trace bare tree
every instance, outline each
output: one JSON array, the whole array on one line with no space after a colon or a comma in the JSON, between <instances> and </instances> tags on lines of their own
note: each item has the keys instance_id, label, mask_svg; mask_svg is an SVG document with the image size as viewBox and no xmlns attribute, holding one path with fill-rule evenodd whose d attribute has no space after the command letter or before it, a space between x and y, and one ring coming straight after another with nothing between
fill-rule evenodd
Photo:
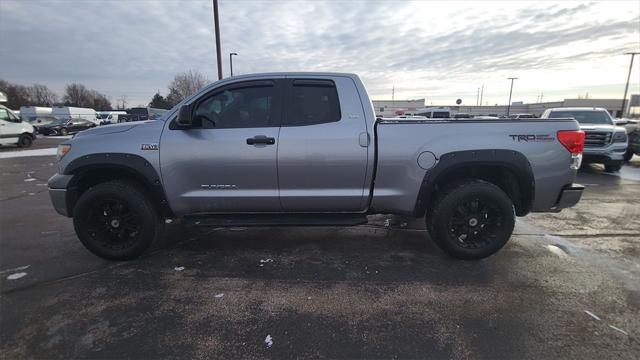
<instances>
[{"instance_id":1,"label":"bare tree","mask_svg":"<svg viewBox=\"0 0 640 360\"><path fill-rule=\"evenodd\" d=\"M167 100L170 106L173 106L184 99L197 91L205 85L209 81L203 74L196 70L189 70L185 72L175 75L173 80L169 85L169 93L167 97Z\"/></svg>"},{"instance_id":2,"label":"bare tree","mask_svg":"<svg viewBox=\"0 0 640 360\"><path fill-rule=\"evenodd\" d=\"M45 85L35 84L28 88L30 104L37 106L51 106L58 101L58 96Z\"/></svg>"},{"instance_id":3,"label":"bare tree","mask_svg":"<svg viewBox=\"0 0 640 360\"><path fill-rule=\"evenodd\" d=\"M66 85L65 90L65 94L63 98L65 105L69 106L86 107L91 101L91 96L90 92L83 84L73 83Z\"/></svg>"},{"instance_id":4,"label":"bare tree","mask_svg":"<svg viewBox=\"0 0 640 360\"><path fill-rule=\"evenodd\" d=\"M112 109L110 100L104 95L95 90L87 89L83 84L73 83L66 86L63 100L65 105L70 106L85 107L97 110L110 110Z\"/></svg>"},{"instance_id":5,"label":"bare tree","mask_svg":"<svg viewBox=\"0 0 640 360\"><path fill-rule=\"evenodd\" d=\"M0 91L4 92L7 96L8 101L4 104L11 109L18 110L22 106L29 106L29 91L28 87L22 85L14 84L8 82L0 79Z\"/></svg>"}]
</instances>

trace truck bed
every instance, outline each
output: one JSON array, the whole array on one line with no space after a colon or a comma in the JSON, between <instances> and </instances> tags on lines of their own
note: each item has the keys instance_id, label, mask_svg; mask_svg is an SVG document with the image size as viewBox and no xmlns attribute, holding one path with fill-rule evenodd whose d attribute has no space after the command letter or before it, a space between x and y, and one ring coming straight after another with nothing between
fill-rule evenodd
<instances>
[{"instance_id":1,"label":"truck bed","mask_svg":"<svg viewBox=\"0 0 640 360\"><path fill-rule=\"evenodd\" d=\"M421 186L431 173L435 173L443 157L447 157L450 163L457 154L459 160L467 156L481 161L478 157L490 158L494 161L507 161L505 157L516 156L526 159L525 166L529 166L534 179L535 199L531 211L546 211L553 207L563 186L571 184L575 176L575 170L568 171L571 155L556 138L558 130L579 130L578 123L572 119L524 119L520 120L506 119L485 120L459 119L409 120L403 119L381 119L375 123L377 164L375 175L375 185L372 190L371 208L384 211L410 214L414 213L418 196Z\"/></svg>"}]
</instances>

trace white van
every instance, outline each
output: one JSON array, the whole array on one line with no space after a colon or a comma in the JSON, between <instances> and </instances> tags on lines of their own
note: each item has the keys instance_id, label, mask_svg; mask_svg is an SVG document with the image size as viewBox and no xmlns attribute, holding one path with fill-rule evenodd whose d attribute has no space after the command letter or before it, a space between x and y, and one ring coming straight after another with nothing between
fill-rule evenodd
<instances>
[{"instance_id":1,"label":"white van","mask_svg":"<svg viewBox=\"0 0 640 360\"><path fill-rule=\"evenodd\" d=\"M97 112L93 109L88 108L70 107L66 106L64 107L54 107L51 115L59 119L67 120L74 119L83 119L92 122L98 126L100 121Z\"/></svg>"},{"instance_id":2,"label":"white van","mask_svg":"<svg viewBox=\"0 0 640 360\"><path fill-rule=\"evenodd\" d=\"M31 123L37 119L38 117L51 115L52 111L51 107L26 106L25 106L21 106L20 109L20 118L24 121Z\"/></svg>"},{"instance_id":3,"label":"white van","mask_svg":"<svg viewBox=\"0 0 640 360\"><path fill-rule=\"evenodd\" d=\"M20 147L30 147L35 139L35 135L33 126L27 122L23 121L14 114L11 110L0 104L0 145L16 144Z\"/></svg>"},{"instance_id":4,"label":"white van","mask_svg":"<svg viewBox=\"0 0 640 360\"><path fill-rule=\"evenodd\" d=\"M419 109L415 112L415 115L423 116L432 119L441 119L452 118L452 113L449 107L432 107Z\"/></svg>"},{"instance_id":5,"label":"white van","mask_svg":"<svg viewBox=\"0 0 640 360\"><path fill-rule=\"evenodd\" d=\"M99 111L96 113L98 113L100 125L112 124L120 122L119 121L119 116L121 115L125 115L128 113L125 111Z\"/></svg>"}]
</instances>

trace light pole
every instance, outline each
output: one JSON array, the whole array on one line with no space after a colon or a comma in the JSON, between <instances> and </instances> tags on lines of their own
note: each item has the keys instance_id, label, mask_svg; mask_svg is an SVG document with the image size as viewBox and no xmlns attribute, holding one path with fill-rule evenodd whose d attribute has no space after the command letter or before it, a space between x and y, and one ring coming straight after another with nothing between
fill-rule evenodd
<instances>
[{"instance_id":1,"label":"light pole","mask_svg":"<svg viewBox=\"0 0 640 360\"><path fill-rule=\"evenodd\" d=\"M631 75L634 58L636 54L640 54L640 52L627 52L629 53L625 53L625 55L631 55L631 60L630 62L628 75L625 88L624 95L622 101L620 116L620 117L624 117L625 108L625 104Z\"/></svg>"},{"instance_id":2,"label":"light pole","mask_svg":"<svg viewBox=\"0 0 640 360\"><path fill-rule=\"evenodd\" d=\"M230 76L233 76L233 67L232 56L236 55L237 56L238 54L234 52L229 54L230 70Z\"/></svg>"},{"instance_id":3,"label":"light pole","mask_svg":"<svg viewBox=\"0 0 640 360\"><path fill-rule=\"evenodd\" d=\"M507 118L510 114L511 101L513 86L514 80L519 79L516 77L509 77L508 79L512 80L511 81L510 91L508 104L507 113Z\"/></svg>"},{"instance_id":4,"label":"light pole","mask_svg":"<svg viewBox=\"0 0 640 360\"><path fill-rule=\"evenodd\" d=\"M221 57L220 34L219 24L218 9L218 0L213 0L214 23L215 31L216 51L217 61L218 79L221 80L222 78L222 68Z\"/></svg>"}]
</instances>

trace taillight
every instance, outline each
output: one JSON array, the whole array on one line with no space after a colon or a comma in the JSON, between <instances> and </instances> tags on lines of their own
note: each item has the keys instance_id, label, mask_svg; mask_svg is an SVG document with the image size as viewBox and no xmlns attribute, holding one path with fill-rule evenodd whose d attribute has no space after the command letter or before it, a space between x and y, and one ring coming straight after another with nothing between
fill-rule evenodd
<instances>
[{"instance_id":1,"label":"taillight","mask_svg":"<svg viewBox=\"0 0 640 360\"><path fill-rule=\"evenodd\" d=\"M584 151L585 137L585 132L578 130L572 131L558 131L557 136L559 142L573 155L580 154Z\"/></svg>"}]
</instances>

